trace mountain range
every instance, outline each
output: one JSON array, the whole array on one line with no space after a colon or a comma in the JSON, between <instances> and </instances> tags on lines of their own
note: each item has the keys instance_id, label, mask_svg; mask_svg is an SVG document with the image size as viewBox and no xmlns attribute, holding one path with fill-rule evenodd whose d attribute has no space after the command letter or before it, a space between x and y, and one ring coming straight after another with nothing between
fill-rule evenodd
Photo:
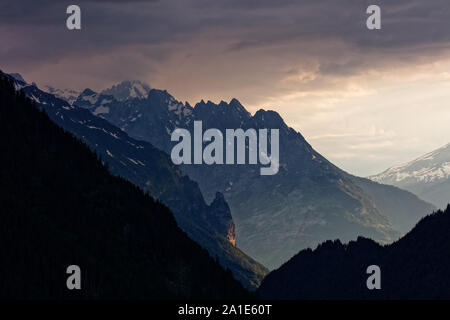
<instances>
[{"instance_id":1,"label":"mountain range","mask_svg":"<svg viewBox=\"0 0 450 320\"><path fill-rule=\"evenodd\" d=\"M323 300L330 299L387 299L391 300L408 299L450 299L450 258L448 254L450 247L450 206L444 211L440 210L424 218L406 235L391 245L383 246L369 239L360 237L355 241L344 244L338 240L333 241L329 240L321 244L314 250L308 249L301 251L277 270L270 273L264 280L258 291L261 298L268 299L294 300L313 299ZM367 271L368 267L374 265L380 267L380 289L369 290L366 283L370 275Z\"/></svg>"},{"instance_id":2,"label":"mountain range","mask_svg":"<svg viewBox=\"0 0 450 320\"><path fill-rule=\"evenodd\" d=\"M3 145L6 149L2 171L4 220L9 232L3 232L2 250L9 256L17 271L11 279L20 284L15 287L9 280L3 282L4 296L71 296L52 285L46 292L39 291L38 272L55 283L66 275L55 276L63 266L74 260L95 271L90 275L88 297L131 297L170 298L204 298L249 297L231 275L249 289L255 290L262 281L257 293L264 299L410 299L450 297L446 267L450 262L439 254L448 250L446 236L450 218L450 208L422 218L436 208L409 191L352 175L338 168L313 149L301 134L288 126L277 112L260 110L252 116L237 99L218 104L202 101L193 106L178 101L165 90L158 90L138 81L127 81L98 93L88 88L81 92L48 88L41 90L34 84L30 85L18 74L8 76L0 72L1 84ZM280 129L280 170L275 176L260 176L259 166L193 165L175 166L168 155L174 144L169 135L178 127L192 131L194 121L202 121L203 128ZM367 290L365 268L373 264L381 266L383 290ZM420 159L444 163L445 147ZM23 261L35 266L42 257L41 268L27 277ZM99 270L107 265L112 266L103 276ZM262 280L269 271L256 260L275 270ZM19 201L21 192L27 192L26 201ZM50 249L58 258L47 256ZM130 270L135 277L123 276ZM26 287L29 278L35 285ZM16 242L22 249L8 245ZM22 258L13 252L24 252ZM154 284L145 287L147 279Z\"/></svg>"},{"instance_id":3,"label":"mountain range","mask_svg":"<svg viewBox=\"0 0 450 320\"><path fill-rule=\"evenodd\" d=\"M22 80L18 82L0 72L0 143L2 150L0 161L0 251L2 255L0 262L0 298L7 299L230 299L243 299L252 297L233 276L231 272L223 268L199 245L192 240L178 227L173 215L168 208L125 179L111 174L99 155L91 151L87 145L54 123L40 106L24 94L24 90L17 91L18 86L26 86ZM81 274L81 290L67 290L66 281L69 276L66 271L70 265L80 266ZM34 87L28 89L34 100L42 99L40 103L50 103L57 109L62 100L47 97ZM77 112L64 103L68 111ZM142 144L142 148L149 148L147 144ZM67 117L67 113L57 115Z\"/></svg>"},{"instance_id":4,"label":"mountain range","mask_svg":"<svg viewBox=\"0 0 450 320\"><path fill-rule=\"evenodd\" d=\"M390 243L411 229L420 218L434 209L432 205L401 189L377 183L368 179L356 177L341 170L313 149L301 134L287 125L278 113L268 110L259 110L252 116L237 99L218 103L201 101L194 106L177 100L165 90L150 89L145 98L131 95L117 99L114 87L97 93L89 89L84 90L72 106L81 107L117 126L135 139L148 142L169 154L175 143L171 141L171 133L177 128L186 128L192 132L194 121L202 121L203 129L216 128L223 132L227 129L280 129L280 170L275 176L260 176L258 168L253 165L181 165L180 169L198 184L205 199L212 202L217 192L222 193L230 208L235 225L236 243L244 252L271 269L277 268L301 249L315 246L328 239L338 238L347 242L361 235L372 238L383 243Z\"/></svg>"},{"instance_id":5,"label":"mountain range","mask_svg":"<svg viewBox=\"0 0 450 320\"><path fill-rule=\"evenodd\" d=\"M225 267L230 269L238 280L242 282L246 288L255 289L268 271L264 266L248 256L235 245L235 239L234 224L229 207L222 194L216 193L208 206L197 184L179 170L171 161L168 155L146 142L136 140L130 137L123 131L107 121L92 114L86 109L72 105L52 94L42 91L35 85L30 85L16 78L14 82L16 90L21 90L49 115L51 120L86 143L93 150L99 155L112 173L127 179L166 205L172 210L179 226L194 240L208 250L212 257L216 258ZM80 96L90 92L86 90Z\"/></svg>"},{"instance_id":6,"label":"mountain range","mask_svg":"<svg viewBox=\"0 0 450 320\"><path fill-rule=\"evenodd\" d=\"M445 208L450 202L450 143L440 148L422 156L410 162L390 168L380 174L368 177L373 180L380 183L394 185L406 190L413 192L421 198L435 205L440 208Z\"/></svg>"}]
</instances>

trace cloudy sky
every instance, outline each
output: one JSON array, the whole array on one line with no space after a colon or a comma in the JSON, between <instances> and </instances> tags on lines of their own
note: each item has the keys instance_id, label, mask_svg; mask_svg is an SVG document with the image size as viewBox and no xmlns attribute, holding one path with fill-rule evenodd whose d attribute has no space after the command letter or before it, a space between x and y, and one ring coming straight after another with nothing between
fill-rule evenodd
<instances>
[{"instance_id":1,"label":"cloudy sky","mask_svg":"<svg viewBox=\"0 0 450 320\"><path fill-rule=\"evenodd\" d=\"M364 176L377 173L393 165L407 161L450 142L450 4L447 0L183 0L97 1L0 0L0 70L21 73L27 81L58 87L103 89L123 80L137 79L145 81L155 88L166 89L177 98L194 104L201 99L216 101L238 98L252 113L260 108L277 110L288 124L302 133L315 148L330 160L347 171ZM66 7L71 4L79 4L82 12L82 31L66 30ZM366 9L372 3L382 8L382 30L371 31L366 28Z\"/></svg>"}]
</instances>

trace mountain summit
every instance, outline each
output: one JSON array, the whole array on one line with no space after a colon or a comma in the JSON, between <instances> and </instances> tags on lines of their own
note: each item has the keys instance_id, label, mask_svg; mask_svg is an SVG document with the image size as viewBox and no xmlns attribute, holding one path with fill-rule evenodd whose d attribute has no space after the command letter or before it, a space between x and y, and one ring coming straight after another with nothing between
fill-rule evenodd
<instances>
[{"instance_id":1,"label":"mountain summit","mask_svg":"<svg viewBox=\"0 0 450 320\"><path fill-rule=\"evenodd\" d=\"M132 98L146 98L148 94L151 89L150 86L143 82L136 80L129 81L124 81L118 84L114 85L110 88L100 92L105 95L111 95L119 101L123 101Z\"/></svg>"}]
</instances>

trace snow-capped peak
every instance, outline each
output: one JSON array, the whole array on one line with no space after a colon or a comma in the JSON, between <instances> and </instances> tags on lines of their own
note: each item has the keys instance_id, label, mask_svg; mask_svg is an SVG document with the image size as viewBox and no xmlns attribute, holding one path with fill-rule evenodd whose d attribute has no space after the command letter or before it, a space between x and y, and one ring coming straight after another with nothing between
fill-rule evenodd
<instances>
[{"instance_id":1,"label":"snow-capped peak","mask_svg":"<svg viewBox=\"0 0 450 320\"><path fill-rule=\"evenodd\" d=\"M369 177L372 180L383 183L396 184L403 182L407 183L418 182L428 183L450 178L450 143L438 149L424 155L410 162L390 168L383 172L377 175Z\"/></svg>"},{"instance_id":2,"label":"snow-capped peak","mask_svg":"<svg viewBox=\"0 0 450 320\"><path fill-rule=\"evenodd\" d=\"M128 99L135 98L142 99L147 98L148 94L151 89L150 86L143 82L136 80L132 80L130 81L125 81L115 85L108 89L102 91L102 94L107 95L112 95L116 100L123 101Z\"/></svg>"}]
</instances>

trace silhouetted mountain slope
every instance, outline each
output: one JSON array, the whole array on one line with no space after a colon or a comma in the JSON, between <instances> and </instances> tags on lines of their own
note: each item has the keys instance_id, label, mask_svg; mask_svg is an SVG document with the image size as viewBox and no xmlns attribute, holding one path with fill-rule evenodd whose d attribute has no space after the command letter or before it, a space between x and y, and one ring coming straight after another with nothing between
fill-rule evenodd
<instances>
[{"instance_id":1,"label":"silhouetted mountain slope","mask_svg":"<svg viewBox=\"0 0 450 320\"><path fill-rule=\"evenodd\" d=\"M250 255L270 268L278 267L301 249L315 246L326 239L335 238L348 241L362 235L384 242L391 242L402 234L397 230L405 230L404 225L413 224L419 221L417 217L433 210L432 206L400 190L378 191L379 186L369 181L360 180L340 170L312 148L300 133L287 126L279 114L273 111L258 110L253 116L235 99L217 104L203 101L193 107L178 101L166 91L151 89L145 99L134 98L123 101L98 97L94 99L82 96L75 102L113 123L135 138L147 141L169 153L176 142L171 142L170 135L175 128L188 128L192 134L194 120L202 120L203 129L216 128L223 132L227 129L280 129L280 170L275 176L260 176L259 165L181 165L182 170L198 183L206 199L213 199L217 191L223 193L230 207L236 227L237 245ZM404 207L411 208L409 217L402 211ZM391 222L388 217L394 217Z\"/></svg>"},{"instance_id":2,"label":"silhouetted mountain slope","mask_svg":"<svg viewBox=\"0 0 450 320\"><path fill-rule=\"evenodd\" d=\"M83 143L56 125L21 92L16 94L13 81L0 73L0 145L2 150L0 158L0 297L5 298L186 298L222 299L248 297L247 293L235 279L230 271L226 271L210 257L208 253L179 229L172 214L164 205L145 194L139 188L122 178L111 175L96 155ZM73 264L81 266L82 286L81 291L69 291L66 287L66 268Z\"/></svg>"},{"instance_id":3,"label":"silhouetted mountain slope","mask_svg":"<svg viewBox=\"0 0 450 320\"><path fill-rule=\"evenodd\" d=\"M320 245L313 251L309 249L302 251L278 269L270 273L264 280L258 292L263 298L274 299L450 299L450 206L444 211L438 211L424 218L415 226L413 230L395 243L383 247L371 240L362 238L344 245L339 241L328 241ZM366 272L369 265L378 265L381 269L381 290L368 290L365 282L369 276Z\"/></svg>"},{"instance_id":4,"label":"silhouetted mountain slope","mask_svg":"<svg viewBox=\"0 0 450 320\"><path fill-rule=\"evenodd\" d=\"M107 121L92 114L86 109L70 105L65 101L57 98L53 95L42 91L34 85L28 85L21 81L15 81L16 88L21 89L41 107L45 110L53 121L85 142L103 158L112 173L123 177L137 185L168 206L174 214L179 225L192 238L209 251L212 257L217 257L220 263L225 267L231 269L236 278L242 282L247 288L255 289L268 271L265 267L248 256L238 248L234 246L234 223L228 205L220 194L215 194L215 200L211 205L207 205L197 184L184 175L172 162L167 154L159 150L148 143L130 138L127 134ZM98 99L102 102L114 99L110 96L97 95L93 90L85 89L78 99L78 103L83 101L89 102ZM101 111L107 110L100 104Z\"/></svg>"}]
</instances>

